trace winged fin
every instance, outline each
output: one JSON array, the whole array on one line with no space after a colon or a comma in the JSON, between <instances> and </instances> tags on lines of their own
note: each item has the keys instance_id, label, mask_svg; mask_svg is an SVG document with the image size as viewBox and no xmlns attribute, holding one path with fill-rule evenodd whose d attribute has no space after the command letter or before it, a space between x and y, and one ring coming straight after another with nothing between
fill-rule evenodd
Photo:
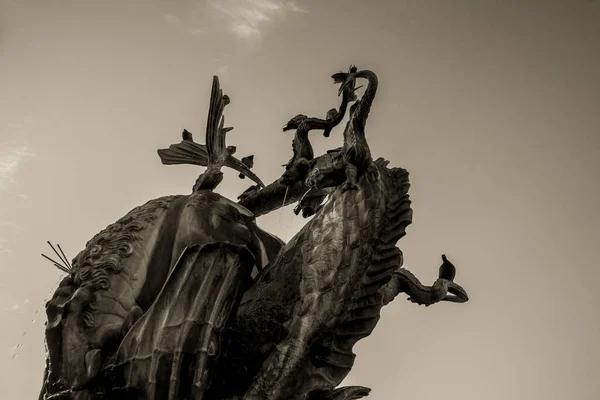
<instances>
[{"instance_id":1,"label":"winged fin","mask_svg":"<svg viewBox=\"0 0 600 400\"><path fill-rule=\"evenodd\" d=\"M188 164L208 167L208 154L206 146L199 144L189 140L184 140L180 143L171 145L168 149L159 149L157 152L163 164L167 165Z\"/></svg>"},{"instance_id":2,"label":"winged fin","mask_svg":"<svg viewBox=\"0 0 600 400\"><path fill-rule=\"evenodd\" d=\"M224 97L220 87L218 77L214 75L208 117L206 131L206 140L209 158L209 162L220 166L223 165L223 160L226 153L225 138L226 130L224 130L224 118L223 113L225 105L229 102L228 97Z\"/></svg>"},{"instance_id":3,"label":"winged fin","mask_svg":"<svg viewBox=\"0 0 600 400\"><path fill-rule=\"evenodd\" d=\"M222 92L217 76L213 76L213 81L206 130L206 146L194 142L191 133L186 130L182 133L183 141L172 145L167 149L161 149L157 151L162 163L166 165L185 164L197 165L207 167L211 166L215 170L219 170L223 166L231 168L251 179L261 187L266 187L258 176L249 169L253 166L246 161L241 161L234 157L235 146L226 147L226 134L234 128L225 126L223 111L225 106L230 103L229 97Z\"/></svg>"}]
</instances>

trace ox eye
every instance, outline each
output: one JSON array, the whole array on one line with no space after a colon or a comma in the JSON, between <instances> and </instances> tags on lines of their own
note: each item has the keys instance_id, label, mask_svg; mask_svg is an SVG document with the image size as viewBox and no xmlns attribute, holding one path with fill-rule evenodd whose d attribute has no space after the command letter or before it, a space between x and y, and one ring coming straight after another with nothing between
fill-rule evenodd
<instances>
[{"instance_id":1,"label":"ox eye","mask_svg":"<svg viewBox=\"0 0 600 400\"><path fill-rule=\"evenodd\" d=\"M67 288L59 288L56 293L56 297L60 298L69 297L73 294L73 291L71 289Z\"/></svg>"}]
</instances>

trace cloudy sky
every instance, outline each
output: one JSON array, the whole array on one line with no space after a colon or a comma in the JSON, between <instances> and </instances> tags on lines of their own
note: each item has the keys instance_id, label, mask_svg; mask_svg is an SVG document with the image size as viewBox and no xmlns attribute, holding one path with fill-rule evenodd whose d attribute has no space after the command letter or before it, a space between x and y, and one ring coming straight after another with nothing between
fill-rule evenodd
<instances>
[{"instance_id":1,"label":"cloudy sky","mask_svg":"<svg viewBox=\"0 0 600 400\"><path fill-rule=\"evenodd\" d=\"M236 128L228 136L241 155L255 154L255 170L266 183L277 178L290 155L291 133L281 133L281 125L298 113L320 116L339 103L330 75L353 64L376 71L382 83L367 128L373 155L385 157L411 171L414 223L401 243L407 267L429 284L435 279L442 252L458 266L457 280L468 290L472 300L465 305L443 304L425 309L399 299L386 309L375 333L357 345L358 362L346 382L373 387L372 399L499 399L592 400L600 397L600 325L597 251L600 240L600 183L600 3L596 1L456 0L308 0L304 1L248 0L0 0L0 313L2 320L0 343L0 386L5 399L30 399L38 394L43 372L43 304L61 274L39 255L48 251L45 240L58 241L71 259L96 232L149 199L173 193L188 193L201 169L190 166L161 166L155 150L179 141L183 127L202 137L212 77L216 72L232 102L227 109L227 122ZM305 223L288 208L259 219L260 225L287 240ZM234 198L249 185L230 171L219 191ZM341 145L341 130L328 139L314 137L316 153Z\"/></svg>"}]
</instances>

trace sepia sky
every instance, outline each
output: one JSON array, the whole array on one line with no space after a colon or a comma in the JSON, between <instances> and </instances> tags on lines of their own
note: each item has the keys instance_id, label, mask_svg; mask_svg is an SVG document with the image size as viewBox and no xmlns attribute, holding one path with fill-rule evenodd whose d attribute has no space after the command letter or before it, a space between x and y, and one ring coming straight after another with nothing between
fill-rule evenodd
<instances>
[{"instance_id":1,"label":"sepia sky","mask_svg":"<svg viewBox=\"0 0 600 400\"><path fill-rule=\"evenodd\" d=\"M255 170L265 183L278 178L291 154L292 132L282 133L281 126L298 113L324 117L326 111L340 103L330 75L352 64L377 72L381 85L366 129L372 152L410 170L414 220L398 246L404 251L405 265L428 285L435 280L443 252L458 266L456 281L468 290L471 300L465 304L444 303L427 308L411 304L401 296L385 309L375 332L356 346L357 364L345 383L373 387L370 398L381 400L411 399L502 400L510 399L593 400L600 398L600 267L597 253L600 241L600 2L585 0L388 0L311 0L291 2L271 0L0 0L0 368L2 399L32 399L39 393L44 363L44 303L61 273L39 255L50 251L45 241L58 242L72 259L95 233L147 200L169 194L188 193L202 168L190 166L162 166L155 150L179 142L184 127L202 142L213 73L233 102L226 109L227 122L236 128L227 136L241 156L255 154ZM288 240L305 222L288 208L259 219L261 227ZM218 191L233 199L250 185L230 170ZM314 134L315 153L342 145L341 126L327 139Z\"/></svg>"}]
</instances>

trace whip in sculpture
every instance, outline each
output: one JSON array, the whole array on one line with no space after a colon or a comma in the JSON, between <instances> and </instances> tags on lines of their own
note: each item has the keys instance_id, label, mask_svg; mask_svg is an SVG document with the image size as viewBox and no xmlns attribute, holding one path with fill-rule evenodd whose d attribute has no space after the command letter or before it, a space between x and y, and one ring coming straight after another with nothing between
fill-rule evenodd
<instances>
[{"instance_id":1,"label":"whip in sculpture","mask_svg":"<svg viewBox=\"0 0 600 400\"><path fill-rule=\"evenodd\" d=\"M294 130L293 154L280 179L266 186L252 171L253 157L235 158L236 146L227 146L223 110L231 101L221 90L217 76L213 80L205 144L195 143L192 134L184 129L181 142L157 152L164 164L191 164L207 167L194 184L191 194L161 197L136 208L92 238L64 271L67 275L46 305L46 366L40 399L195 399L339 400L364 398L371 390L360 386L338 387L354 364L353 345L373 331L380 317L380 310L400 293L406 293L412 302L428 306L441 301L467 302L467 292L453 281L457 270L444 255L437 282L427 287L403 266L403 256L396 244L412 221L407 170L389 167L386 159L372 159L365 132L366 121L379 85L376 74L353 66L346 72L333 75L334 82L340 84L341 106L326 113L325 119L297 115L283 129ZM292 203L299 203L296 212L313 218L287 243L259 228L255 218ZM312 130L321 130L327 137L342 120L352 102L341 146L315 158L308 134ZM247 177L256 183L240 195L237 203L213 191L223 179L223 166L235 169L241 178ZM359 100L355 93L357 79L366 79L367 87Z\"/></svg>"}]
</instances>

